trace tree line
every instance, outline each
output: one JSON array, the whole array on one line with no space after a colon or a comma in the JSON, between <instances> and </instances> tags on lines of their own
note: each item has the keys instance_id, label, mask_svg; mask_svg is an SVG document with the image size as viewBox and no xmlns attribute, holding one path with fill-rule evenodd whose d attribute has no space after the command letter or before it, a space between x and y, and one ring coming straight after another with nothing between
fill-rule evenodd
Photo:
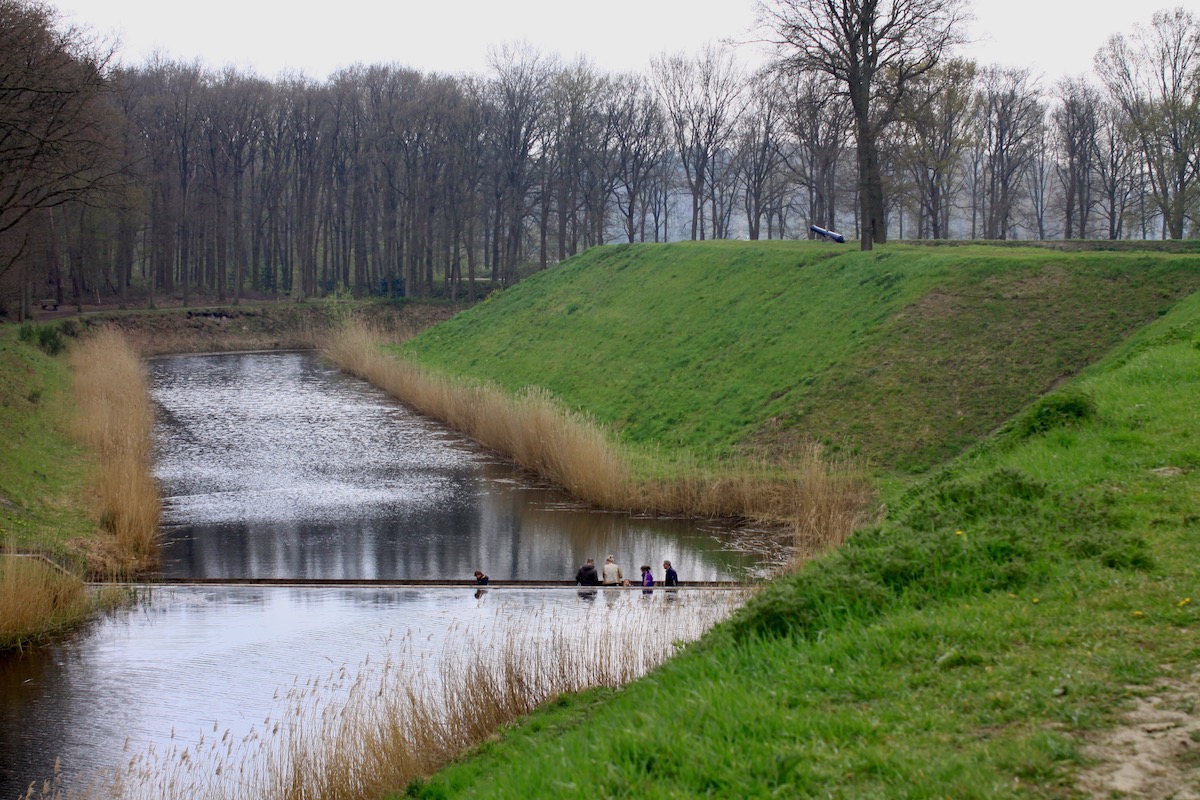
<instances>
[{"instance_id":1,"label":"tree line","mask_svg":"<svg viewBox=\"0 0 1200 800\"><path fill-rule=\"evenodd\" d=\"M36 302L157 302L287 295L299 299L339 292L407 297L473 298L599 243L694 239L811 237L811 224L865 239L1154 238L1196 236L1200 217L1200 21L1182 8L1155 13L1148 25L1112 37L1096 56L1094 78L1072 77L1045 88L1031 71L950 57L951 34L912 50L914 33L906 34L907 60L882 48L870 64L822 63L841 41L884 41L850 25L831 26L833 43L801 37L819 0L796 0L763 6L780 52L772 66L748 73L730 49L714 46L653 59L645 74L609 74L582 58L569 64L525 46L498 46L484 75L435 75L397 65L358 65L319 80L296 74L267 79L247 72L159 58L134 66L118 65L113 50L83 29L62 26L53 8L27 0L0 0L0 302L5 313L23 317ZM949 0L921 0L946 13L960 7Z\"/></svg>"}]
</instances>

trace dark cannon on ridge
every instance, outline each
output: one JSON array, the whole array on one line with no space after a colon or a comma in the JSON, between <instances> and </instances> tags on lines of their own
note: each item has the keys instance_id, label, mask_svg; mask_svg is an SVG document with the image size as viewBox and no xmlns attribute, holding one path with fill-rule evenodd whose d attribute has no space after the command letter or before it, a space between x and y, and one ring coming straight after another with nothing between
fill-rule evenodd
<instances>
[{"instance_id":1,"label":"dark cannon on ridge","mask_svg":"<svg viewBox=\"0 0 1200 800\"><path fill-rule=\"evenodd\" d=\"M838 243L844 243L845 239L844 235L815 225L810 226L810 231L818 235L824 239L831 239Z\"/></svg>"}]
</instances>

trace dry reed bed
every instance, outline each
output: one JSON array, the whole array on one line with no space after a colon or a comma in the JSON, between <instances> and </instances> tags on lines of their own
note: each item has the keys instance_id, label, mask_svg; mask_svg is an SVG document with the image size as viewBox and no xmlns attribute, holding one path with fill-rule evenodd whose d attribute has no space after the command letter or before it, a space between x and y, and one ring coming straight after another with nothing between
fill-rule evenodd
<instances>
[{"instance_id":1,"label":"dry reed bed","mask_svg":"<svg viewBox=\"0 0 1200 800\"><path fill-rule=\"evenodd\" d=\"M544 607L517 618L502 618L478 631L464 626L452 630L441 653L421 653L418 639L412 633L388 646L386 656L299 683L281 698L282 706L241 737L216 726L200 740L130 754L124 765L81 786L70 786L59 776L29 790L27 798L117 798L167 800L233 800L237 798L271 798L275 800L367 800L404 787L415 778L425 777L539 705L562 694L600 686L616 687L642 676L727 616L744 600L743 593L685 591L672 596L633 597L614 612L602 603L580 617L560 618Z\"/></svg>"},{"instance_id":2,"label":"dry reed bed","mask_svg":"<svg viewBox=\"0 0 1200 800\"><path fill-rule=\"evenodd\" d=\"M97 453L99 464L91 483L99 505L100 522L115 538L117 553L108 570L134 573L152 565L158 555L161 500L152 472L152 438L154 418L145 366L123 335L113 329L103 329L79 344L71 353L77 410L74 429L77 438Z\"/></svg>"},{"instance_id":3,"label":"dry reed bed","mask_svg":"<svg viewBox=\"0 0 1200 800\"><path fill-rule=\"evenodd\" d=\"M90 613L93 603L81 580L40 558L17 555L0 555L0 651L16 649L77 624Z\"/></svg>"},{"instance_id":4,"label":"dry reed bed","mask_svg":"<svg viewBox=\"0 0 1200 800\"><path fill-rule=\"evenodd\" d=\"M349 325L334 334L323 344L320 352L348 373L365 379L422 413L440 420L566 490L578 499L608 509L702 517L742 517L791 527L802 556L842 542L861 522L870 496L866 485L848 465L827 463L815 446L784 464L745 462L716 474L695 464L676 465L668 479L637 480L629 462L592 419L565 409L545 392L534 388L516 396L492 386L439 376L409 361L381 352L379 337L362 325Z\"/></svg>"}]
</instances>

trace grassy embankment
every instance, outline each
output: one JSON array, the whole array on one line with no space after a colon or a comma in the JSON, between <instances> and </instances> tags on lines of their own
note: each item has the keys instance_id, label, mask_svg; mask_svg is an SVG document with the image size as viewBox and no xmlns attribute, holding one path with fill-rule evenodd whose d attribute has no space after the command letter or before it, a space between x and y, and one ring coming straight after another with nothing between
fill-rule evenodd
<instances>
[{"instance_id":1,"label":"grassy embankment","mask_svg":"<svg viewBox=\"0 0 1200 800\"><path fill-rule=\"evenodd\" d=\"M964 247L949 254L918 247L868 256L820 245L721 243L596 248L440 326L403 347L406 363L383 360L362 342L339 342L334 360L549 478L583 499L611 508L717 516L740 515L790 523L805 543L839 542L860 519L864 493L845 470L845 457L903 471L936 462L973 441L1060 377L1094 358L1183 291L1178 266L1135 256L1041 254L1051 266L1029 264L1029 253ZM986 324L1018 359L970 335ZM1112 314L1098 301L1116 291L1129 296L1128 305ZM879 452L899 431L905 431L900 452ZM927 386L931 394L912 398L917 385Z\"/></svg>"},{"instance_id":2,"label":"grassy embankment","mask_svg":"<svg viewBox=\"0 0 1200 800\"><path fill-rule=\"evenodd\" d=\"M909 474L926 470L961 452L1063 379L1087 365L1200 285L1200 255L1093 252L1065 253L1032 248L894 246L870 254L822 244L714 242L595 248L409 341L402 350L426 367L495 383L513 393L538 386L570 408L584 410L640 457L639 470L651 474L662 461L692 458L708 465L743 456L785 458L814 441L886 472Z\"/></svg>"},{"instance_id":3,"label":"grassy embankment","mask_svg":"<svg viewBox=\"0 0 1200 800\"><path fill-rule=\"evenodd\" d=\"M434 328L382 359L362 341L342 342L334 360L397 394L598 505L672 513L737 514L793 523L806 542L839 542L859 517L863 494L844 468L848 460L870 466L885 485L939 464L993 429L1026 404L1094 359L1196 287L1195 254L1174 257L1151 253L1062 253L1036 249L896 247L870 255L809 243L716 243L596 248ZM564 427L585 431L588 447L546 431Z\"/></svg>"},{"instance_id":4,"label":"grassy embankment","mask_svg":"<svg viewBox=\"0 0 1200 800\"><path fill-rule=\"evenodd\" d=\"M1200 283L1196 257L965 248L940 252L892 248L871 254L830 255L829 248L765 247L756 259L749 246L662 248L652 270L634 248L606 248L546 274L415 340L407 349L427 362L518 387L535 384L619 429L621 441L650 451L675 445L715 462L746 449L783 453L810 436L855 451L900 485L933 471L906 491L890 490L891 510L879 526L858 532L843 548L767 588L741 615L649 677L619 691L597 690L558 703L412 792L424 796L537 796L585 789L590 794L916 796L1066 796L1088 758L1084 743L1117 723L1120 710L1164 680L1176 680L1179 697L1196 696L1197 649L1191 642L1200 455L1194 401L1200 382L1200 300L1177 303ZM1044 401L1032 402L1164 314L1133 343ZM1015 421L945 469L936 467L1015 416ZM662 292L665 278L690 300Z\"/></svg>"},{"instance_id":5,"label":"grassy embankment","mask_svg":"<svg viewBox=\"0 0 1200 800\"><path fill-rule=\"evenodd\" d=\"M32 342L20 341L16 327L0 328L0 476L0 542L6 549L48 552L61 559L67 558L67 542L88 535L93 526L82 500L90 462L87 453L71 441L63 422L71 413L70 375L65 360L51 357ZM81 580L36 558L0 556L0 651L16 648L80 623L93 609Z\"/></svg>"},{"instance_id":6,"label":"grassy embankment","mask_svg":"<svg viewBox=\"0 0 1200 800\"><path fill-rule=\"evenodd\" d=\"M79 342L70 342L57 327L0 328L0 440L0 539L7 550L46 555L71 569L58 568L39 558L0 557L0 650L23 646L78 624L98 607L114 601L111 594L90 595L85 589L79 574L130 574L152 565L157 547L158 493L150 473L150 442L152 418L144 371L134 353L117 335L103 333Z\"/></svg>"}]
</instances>

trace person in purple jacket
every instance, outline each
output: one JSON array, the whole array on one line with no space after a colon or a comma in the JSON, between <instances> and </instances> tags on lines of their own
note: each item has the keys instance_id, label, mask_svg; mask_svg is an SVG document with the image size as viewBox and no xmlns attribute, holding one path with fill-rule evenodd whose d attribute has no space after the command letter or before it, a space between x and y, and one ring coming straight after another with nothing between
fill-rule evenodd
<instances>
[{"instance_id":1,"label":"person in purple jacket","mask_svg":"<svg viewBox=\"0 0 1200 800\"><path fill-rule=\"evenodd\" d=\"M641 573L641 584L646 590L643 594L650 594L649 587L654 587L654 579L649 565L643 565L640 567Z\"/></svg>"}]
</instances>

